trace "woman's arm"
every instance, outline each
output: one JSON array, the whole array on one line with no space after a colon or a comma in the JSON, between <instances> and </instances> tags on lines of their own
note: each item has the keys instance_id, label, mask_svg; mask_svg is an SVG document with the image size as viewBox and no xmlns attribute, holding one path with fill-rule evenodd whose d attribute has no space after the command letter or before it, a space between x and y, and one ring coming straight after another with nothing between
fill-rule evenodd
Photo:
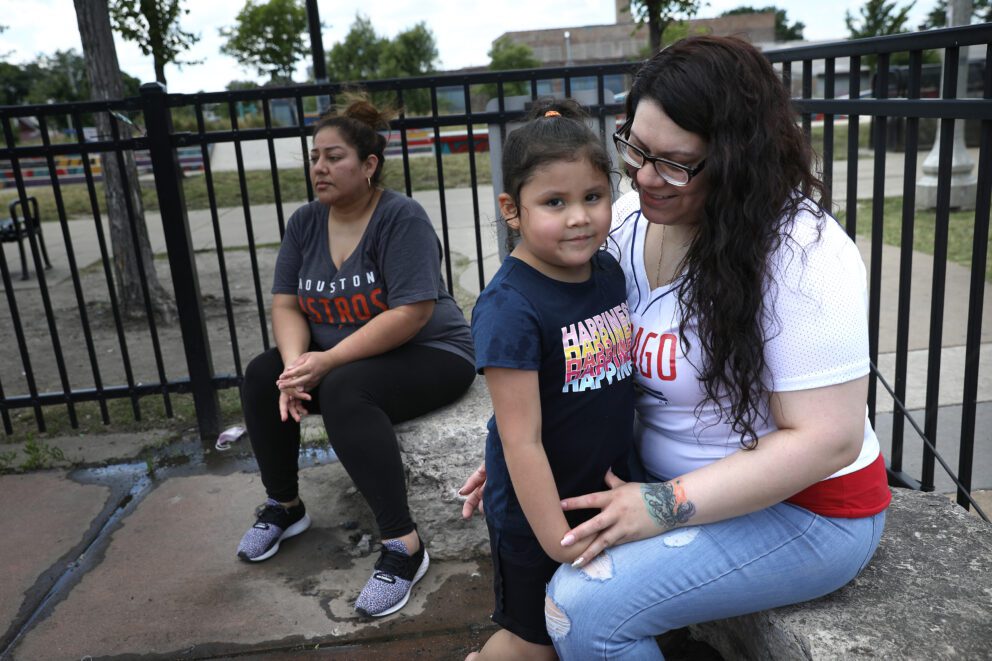
<instances>
[{"instance_id":1,"label":"woman's arm","mask_svg":"<svg viewBox=\"0 0 992 661\"><path fill-rule=\"evenodd\" d=\"M485 375L493 405L504 454L513 487L528 522L545 552L556 562L571 562L581 554L586 544L579 543L567 548L559 543L569 527L562 510L558 492L542 442L541 428L542 424L540 398L537 372L502 368L486 368Z\"/></svg>"},{"instance_id":2,"label":"woman's arm","mask_svg":"<svg viewBox=\"0 0 992 661\"><path fill-rule=\"evenodd\" d=\"M299 308L296 296L287 294L275 294L273 298L272 311L272 325L276 343L283 361L283 365L290 365L301 355L308 350L311 335L308 322Z\"/></svg>"},{"instance_id":3,"label":"woman's arm","mask_svg":"<svg viewBox=\"0 0 992 661\"><path fill-rule=\"evenodd\" d=\"M611 477L611 490L562 501L563 510L595 508L603 510L597 516L568 532L562 540L562 546L591 541L579 564L585 564L607 547L652 536L683 525L715 522L756 511L778 503L853 462L858 456L863 440L867 376L852 381L820 388L771 394L771 412L778 430L761 438L755 450L737 452L669 482L651 484L625 483Z\"/></svg>"},{"instance_id":4,"label":"woman's arm","mask_svg":"<svg viewBox=\"0 0 992 661\"><path fill-rule=\"evenodd\" d=\"M332 370L345 364L384 353L403 345L415 336L431 318L435 303L432 299L388 309L377 315L329 350L301 353L295 361L283 363L287 366L277 382L280 389L291 390L302 388L304 392L316 386L324 376ZM310 399L309 395L302 391L300 399Z\"/></svg>"}]
</instances>

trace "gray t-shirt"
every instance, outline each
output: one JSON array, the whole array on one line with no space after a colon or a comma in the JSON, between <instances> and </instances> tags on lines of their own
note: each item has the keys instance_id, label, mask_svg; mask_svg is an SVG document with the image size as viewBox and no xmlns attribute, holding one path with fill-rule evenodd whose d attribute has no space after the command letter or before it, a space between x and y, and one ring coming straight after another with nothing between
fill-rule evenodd
<instances>
[{"instance_id":1,"label":"gray t-shirt","mask_svg":"<svg viewBox=\"0 0 992 661\"><path fill-rule=\"evenodd\" d=\"M436 301L431 319L410 342L450 351L474 363L473 342L465 317L447 290L440 273L441 244L427 214L418 202L389 190L383 192L361 239L353 252L337 270L330 257L328 234L328 208L317 200L297 209L289 220L276 263L272 293L296 295L301 309L308 321L313 343L323 350L331 348L384 310L427 300Z\"/></svg>"}]
</instances>

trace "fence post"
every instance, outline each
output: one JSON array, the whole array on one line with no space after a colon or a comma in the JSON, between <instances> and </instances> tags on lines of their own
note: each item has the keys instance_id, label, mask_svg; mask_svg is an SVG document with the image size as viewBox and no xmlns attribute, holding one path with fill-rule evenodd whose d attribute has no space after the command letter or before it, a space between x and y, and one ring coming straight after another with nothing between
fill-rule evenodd
<instances>
[{"instance_id":1,"label":"fence post","mask_svg":"<svg viewBox=\"0 0 992 661\"><path fill-rule=\"evenodd\" d=\"M149 149L163 227L179 319L201 440L205 442L214 440L220 431L220 411L218 397L213 381L214 373L196 267L177 154L171 143L172 127L171 112L166 103L166 88L160 82L142 84L140 89Z\"/></svg>"}]
</instances>

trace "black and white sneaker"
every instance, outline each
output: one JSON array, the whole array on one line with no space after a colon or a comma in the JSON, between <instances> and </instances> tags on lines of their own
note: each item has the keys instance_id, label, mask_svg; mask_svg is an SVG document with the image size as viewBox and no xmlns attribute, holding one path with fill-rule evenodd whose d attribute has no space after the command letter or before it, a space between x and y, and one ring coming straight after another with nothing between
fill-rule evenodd
<instances>
[{"instance_id":1,"label":"black and white sneaker","mask_svg":"<svg viewBox=\"0 0 992 661\"><path fill-rule=\"evenodd\" d=\"M311 519L307 514L303 502L288 508L270 498L256 511L256 523L244 534L237 551L238 557L246 561L259 562L272 556L279 550L280 542L301 533L311 526Z\"/></svg>"},{"instance_id":2,"label":"black and white sneaker","mask_svg":"<svg viewBox=\"0 0 992 661\"><path fill-rule=\"evenodd\" d=\"M391 540L383 544L380 557L375 565L375 570L363 589L356 602L355 608L361 614L370 617L382 617L400 610L408 601L412 588L427 572L429 565L429 556L422 540L418 551L411 556L405 544L399 540Z\"/></svg>"}]
</instances>

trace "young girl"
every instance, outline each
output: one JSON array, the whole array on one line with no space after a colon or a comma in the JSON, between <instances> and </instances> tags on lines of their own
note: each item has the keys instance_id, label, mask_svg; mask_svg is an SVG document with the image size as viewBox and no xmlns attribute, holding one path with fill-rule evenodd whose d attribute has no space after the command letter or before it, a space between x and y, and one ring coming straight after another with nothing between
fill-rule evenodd
<instances>
[{"instance_id":1,"label":"young girl","mask_svg":"<svg viewBox=\"0 0 992 661\"><path fill-rule=\"evenodd\" d=\"M504 628L492 636L475 659L556 659L545 625L545 587L560 564L579 560L583 549L559 544L565 533L581 519L583 513L562 513L561 498L603 488L607 469L623 470L631 443L634 400L630 356L631 330L622 271L610 255L600 249L611 226L610 160L599 138L586 126L580 106L567 102L538 102L529 122L509 135L502 159L504 190L498 197L502 217L519 242L479 298L471 321L478 371L485 374L494 407L486 449L485 511L491 540L496 604L492 619Z\"/></svg>"}]
</instances>

